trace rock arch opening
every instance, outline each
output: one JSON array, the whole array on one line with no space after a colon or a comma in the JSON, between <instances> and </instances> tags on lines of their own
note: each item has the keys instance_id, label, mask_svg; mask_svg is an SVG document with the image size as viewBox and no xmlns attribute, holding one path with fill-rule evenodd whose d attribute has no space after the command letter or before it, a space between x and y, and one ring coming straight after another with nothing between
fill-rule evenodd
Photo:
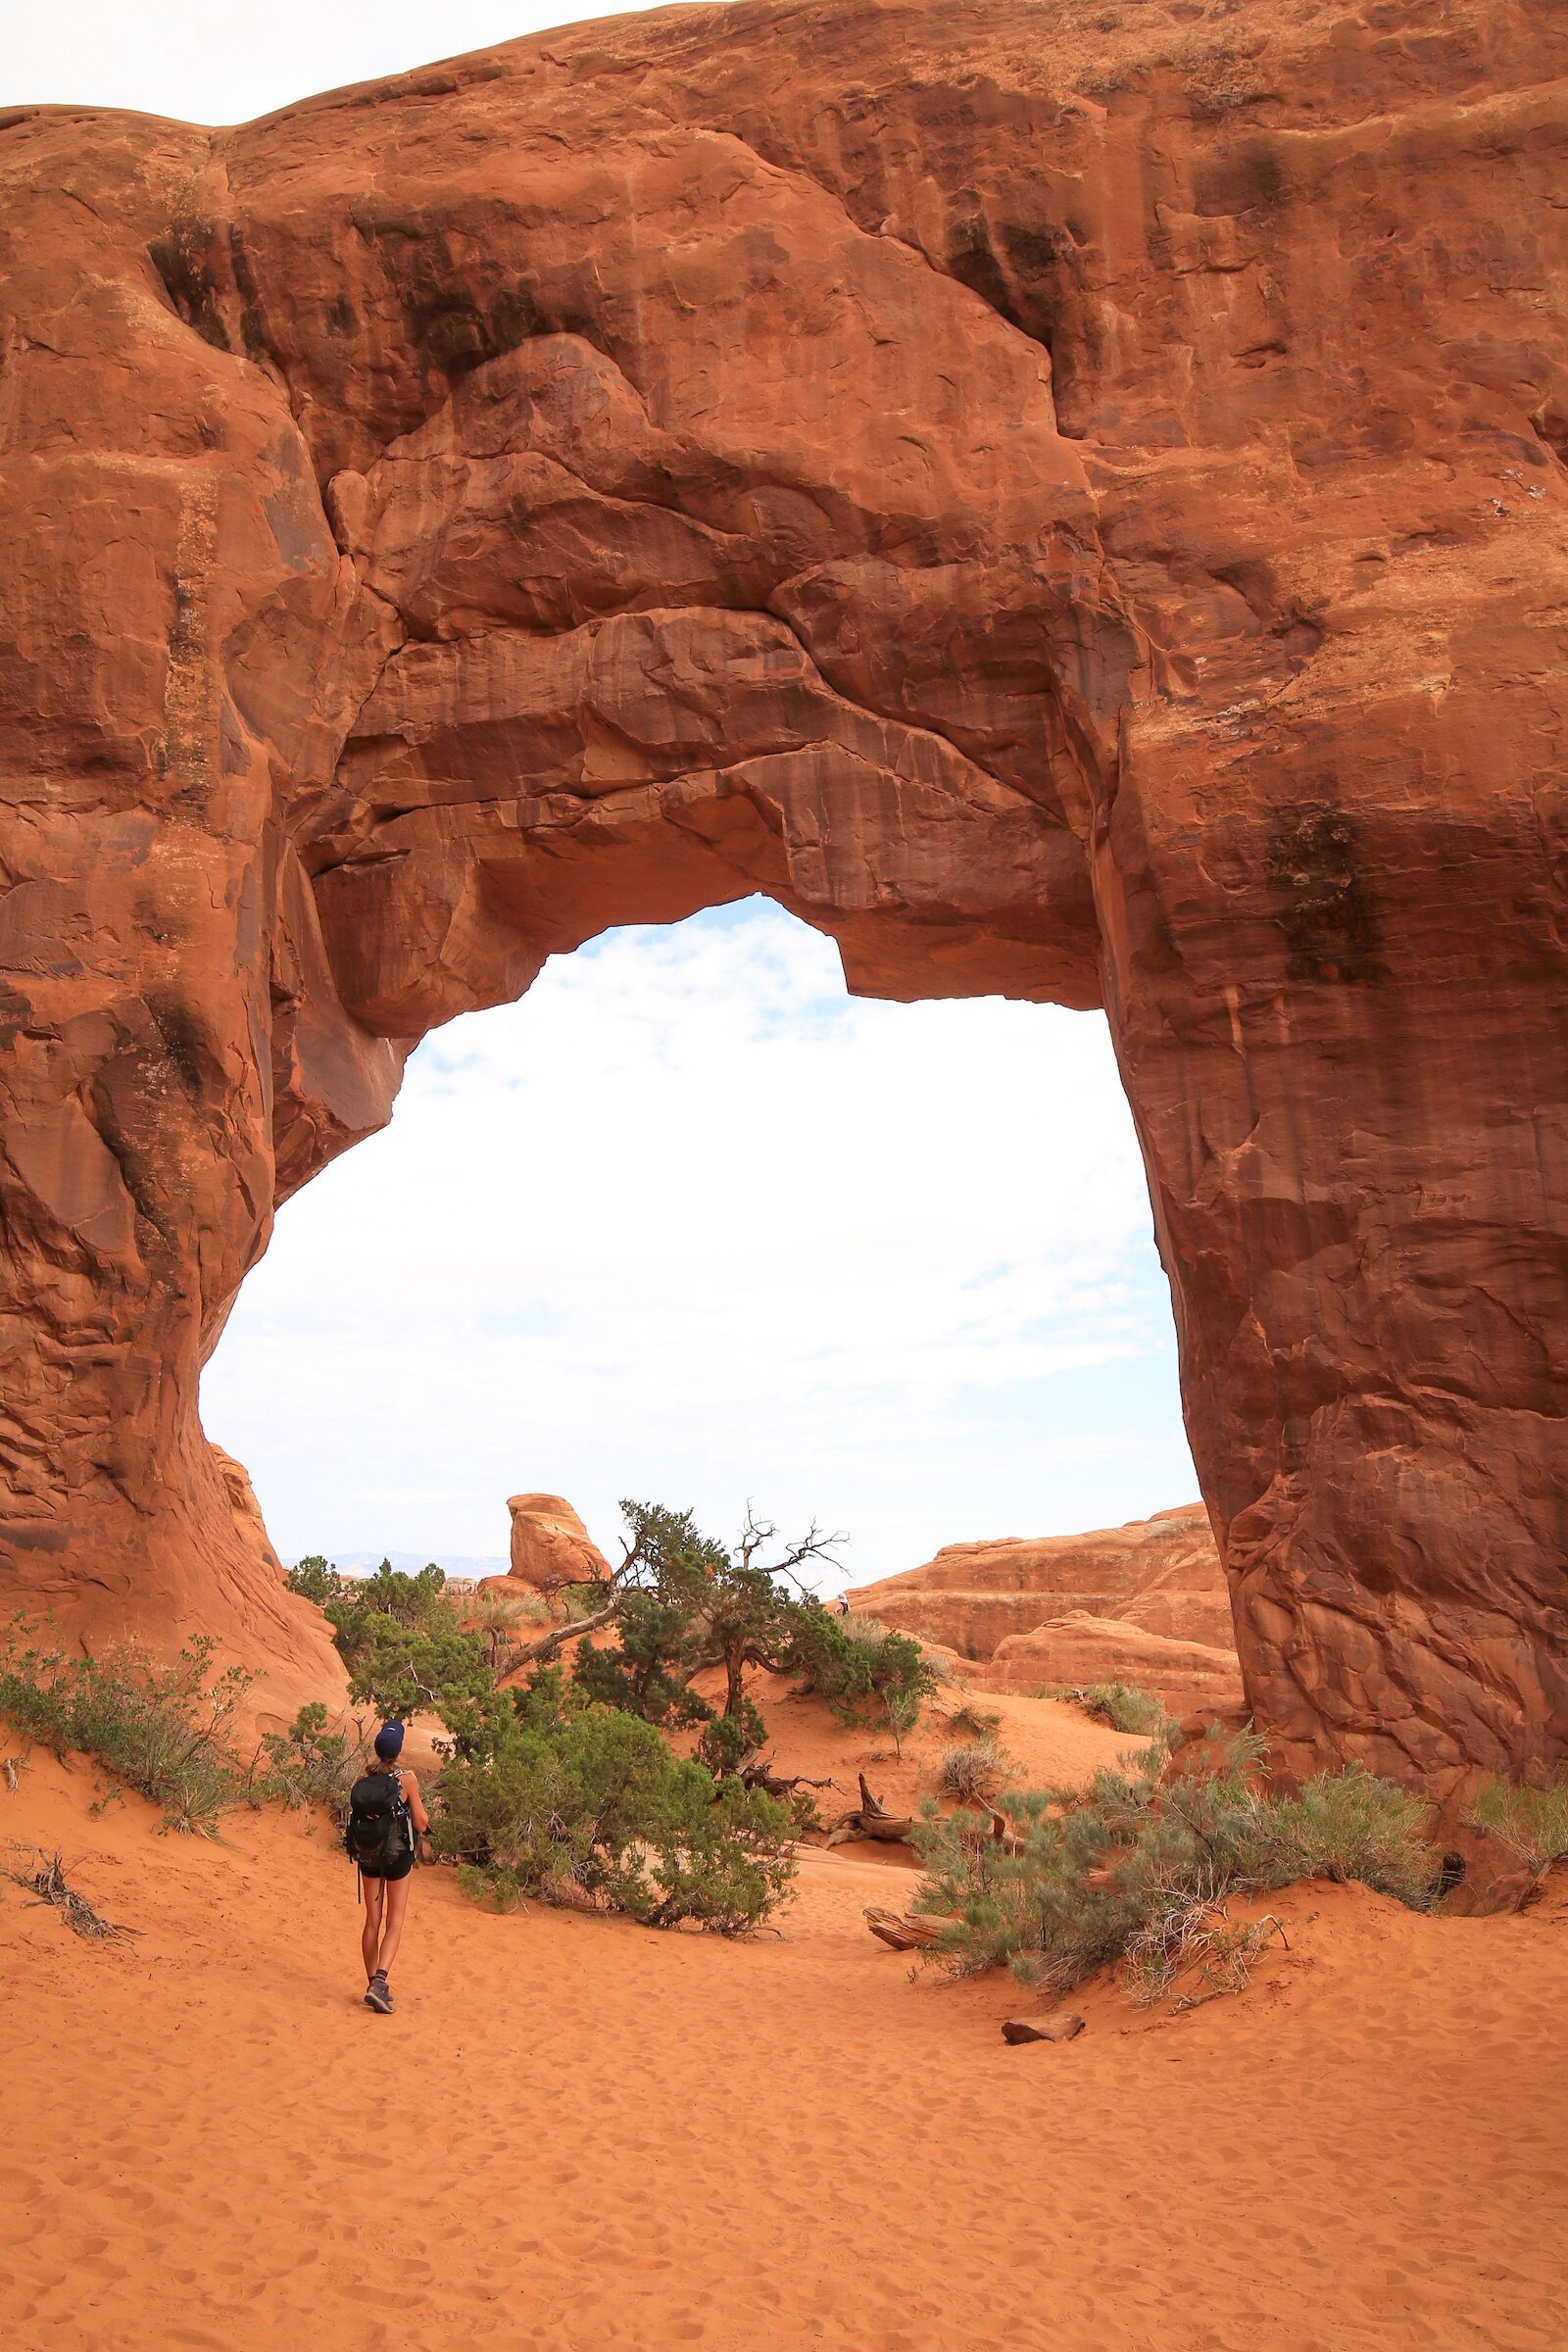
<instances>
[{"instance_id":1,"label":"rock arch opening","mask_svg":"<svg viewBox=\"0 0 1568 2352\"><path fill-rule=\"evenodd\" d=\"M418 1049L390 1125L289 1201L202 1382L203 1426L247 1467L283 1558L310 1551L506 1564L506 1495L520 1485L568 1494L611 1550L619 1495L673 1496L718 1530L737 1525L752 1496L788 1526L814 1518L852 1535L842 1565L855 1585L908 1568L958 1535L1005 1535L1109 1524L1187 1500L1197 1490L1181 1425L1167 1287L1152 1243L1142 1165L1102 1018L994 1001L902 1006L847 997L833 947L766 903L754 900L666 929L615 931L549 966L519 1004L463 1018Z\"/></svg>"}]
</instances>

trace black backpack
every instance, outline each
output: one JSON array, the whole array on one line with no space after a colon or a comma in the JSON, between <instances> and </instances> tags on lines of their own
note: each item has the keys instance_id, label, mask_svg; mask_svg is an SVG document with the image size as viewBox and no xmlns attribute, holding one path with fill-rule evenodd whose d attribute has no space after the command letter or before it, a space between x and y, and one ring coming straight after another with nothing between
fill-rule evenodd
<instances>
[{"instance_id":1,"label":"black backpack","mask_svg":"<svg viewBox=\"0 0 1568 2352\"><path fill-rule=\"evenodd\" d=\"M410 1811L402 1793L401 1778L397 1773L374 1772L354 1783L344 1842L349 1856L366 1875L383 1876L414 1851L414 1835Z\"/></svg>"}]
</instances>

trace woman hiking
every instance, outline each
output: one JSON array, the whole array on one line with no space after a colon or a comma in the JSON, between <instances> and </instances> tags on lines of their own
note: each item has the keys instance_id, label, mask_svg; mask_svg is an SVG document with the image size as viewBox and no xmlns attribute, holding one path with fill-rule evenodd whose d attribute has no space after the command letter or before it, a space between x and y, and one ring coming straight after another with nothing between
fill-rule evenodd
<instances>
[{"instance_id":1,"label":"woman hiking","mask_svg":"<svg viewBox=\"0 0 1568 2352\"><path fill-rule=\"evenodd\" d=\"M384 1722L373 1742L377 1769L354 1784L345 1843L359 1870L366 1916L361 1945L367 1974L366 2005L380 2013L391 2014L394 2006L388 1976L399 1947L416 1851L416 1839L429 1830L416 1773L396 1768L405 1737L401 1722Z\"/></svg>"}]
</instances>

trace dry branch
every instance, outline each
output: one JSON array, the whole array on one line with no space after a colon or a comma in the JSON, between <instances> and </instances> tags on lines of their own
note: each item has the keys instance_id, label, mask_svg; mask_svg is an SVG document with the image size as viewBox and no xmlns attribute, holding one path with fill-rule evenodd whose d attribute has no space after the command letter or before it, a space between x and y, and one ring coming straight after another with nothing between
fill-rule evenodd
<instances>
[{"instance_id":1,"label":"dry branch","mask_svg":"<svg viewBox=\"0 0 1568 2352\"><path fill-rule=\"evenodd\" d=\"M773 1773L771 1757L761 1761L759 1750L754 1750L743 1758L737 1768L737 1775L748 1791L759 1789L772 1798L788 1799L800 1786L816 1790L838 1786L832 1778L814 1779L805 1775L782 1776Z\"/></svg>"},{"instance_id":2,"label":"dry branch","mask_svg":"<svg viewBox=\"0 0 1568 2352\"><path fill-rule=\"evenodd\" d=\"M43 1905L59 1910L74 1933L89 1939L111 1940L138 1935L141 1931L105 1921L81 1895L68 1886L60 1848L47 1856L42 1848L23 1848L13 1844L13 1853L32 1852L39 1866L32 1870L8 1868L3 1875L34 1895L34 1906Z\"/></svg>"}]
</instances>

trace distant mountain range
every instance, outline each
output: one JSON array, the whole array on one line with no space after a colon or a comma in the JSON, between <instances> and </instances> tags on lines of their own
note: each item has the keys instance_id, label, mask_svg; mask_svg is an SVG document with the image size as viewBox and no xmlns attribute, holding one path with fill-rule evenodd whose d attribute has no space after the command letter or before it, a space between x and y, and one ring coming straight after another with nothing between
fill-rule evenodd
<instances>
[{"instance_id":1,"label":"distant mountain range","mask_svg":"<svg viewBox=\"0 0 1568 2352\"><path fill-rule=\"evenodd\" d=\"M332 1564L347 1574L373 1573L385 1558L394 1570L416 1573L429 1562L431 1554L400 1551L364 1550L337 1554ZM435 1562L450 1575L474 1578L508 1573L510 1562L505 1555L465 1555L443 1554Z\"/></svg>"}]
</instances>

